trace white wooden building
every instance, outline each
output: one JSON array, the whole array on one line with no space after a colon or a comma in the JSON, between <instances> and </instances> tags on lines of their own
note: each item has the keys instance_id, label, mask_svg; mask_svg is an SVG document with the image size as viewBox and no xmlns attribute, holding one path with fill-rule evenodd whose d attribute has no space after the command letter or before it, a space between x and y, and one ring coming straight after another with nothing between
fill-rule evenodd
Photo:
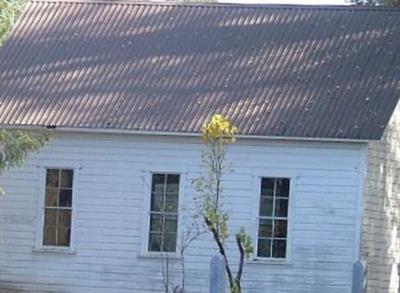
<instances>
[{"instance_id":1,"label":"white wooden building","mask_svg":"<svg viewBox=\"0 0 400 293\"><path fill-rule=\"evenodd\" d=\"M188 220L186 211L192 204L195 192L191 181L200 174L202 144L199 133L202 124L214 113L222 113L239 127L238 141L229 147L228 158L235 171L226 175L223 203L229 211L232 232L244 226L254 239L255 253L246 263L243 281L245 292L300 293L351 293L352 266L361 259L368 264L368 293L394 293L398 291L399 237L399 145L400 110L397 105L400 94L400 11L395 9L347 7L267 6L207 4L149 4L126 1L30 1L0 52L0 125L5 128L52 129L54 139L37 154L32 154L23 167L6 171L0 177L0 184L7 193L0 197L0 292L163 292L163 265L168 254L171 281L179 282L181 263L178 251ZM208 292L209 261L218 252L210 235L205 234L195 240L185 254L187 292ZM228 242L230 256L235 257L235 243ZM159 219L169 227L161 232L157 223Z\"/></svg>"}]
</instances>

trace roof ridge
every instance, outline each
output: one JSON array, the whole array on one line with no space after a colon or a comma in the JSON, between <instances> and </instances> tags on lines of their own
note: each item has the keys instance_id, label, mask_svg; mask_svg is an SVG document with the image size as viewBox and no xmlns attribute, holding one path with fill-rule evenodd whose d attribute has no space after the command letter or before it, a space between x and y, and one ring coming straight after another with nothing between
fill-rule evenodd
<instances>
[{"instance_id":1,"label":"roof ridge","mask_svg":"<svg viewBox=\"0 0 400 293\"><path fill-rule=\"evenodd\" d=\"M212 7L216 8L231 7L256 8L257 9L288 9L333 10L370 11L381 11L400 12L400 7L396 6L375 6L353 5L324 5L290 4L262 3L263 4L247 3L230 3L212 2L172 1L159 1L121 0L29 0L29 2L59 3L103 4L105 5L116 4L136 5L155 6L166 6L189 7Z\"/></svg>"}]
</instances>

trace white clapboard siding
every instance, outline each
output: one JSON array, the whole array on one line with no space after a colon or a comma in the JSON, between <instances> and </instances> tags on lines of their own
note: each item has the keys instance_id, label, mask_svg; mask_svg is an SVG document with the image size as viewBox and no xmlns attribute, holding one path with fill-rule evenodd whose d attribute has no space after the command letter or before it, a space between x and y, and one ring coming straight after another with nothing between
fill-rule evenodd
<instances>
[{"instance_id":1,"label":"white clapboard siding","mask_svg":"<svg viewBox=\"0 0 400 293\"><path fill-rule=\"evenodd\" d=\"M200 157L203 146L198 138L184 138L66 133L58 133L55 139L38 154L32 155L24 167L6 172L0 177L0 184L7 192L0 200L0 290L42 292L136 292L140 293L162 292L162 272L160 259L141 256L144 229L143 202L149 198L149 171L176 171L184 175L182 205L190 210L194 193L191 180L200 175ZM243 226L255 238L259 180L260 176L289 176L293 178L292 182L290 229L290 257L286 263L250 261L245 265L244 280L245 292L271 292L350 293L352 265L359 256L360 199L364 144L273 141L240 141L229 147L228 156L234 170L224 178L225 193L223 199L225 208L230 211L231 233ZM75 185L74 236L76 250L74 254L46 253L35 250L35 241L38 230L38 214L41 185L40 177L42 166L48 164L63 167L70 165L81 167ZM206 234L197 239L188 249L185 260L187 292L208 292L209 259L217 252L210 235ZM179 261L171 260L171 274L179 277L180 269ZM237 256L235 245L232 238L228 243L230 255ZM234 267L237 259L231 259Z\"/></svg>"}]
</instances>

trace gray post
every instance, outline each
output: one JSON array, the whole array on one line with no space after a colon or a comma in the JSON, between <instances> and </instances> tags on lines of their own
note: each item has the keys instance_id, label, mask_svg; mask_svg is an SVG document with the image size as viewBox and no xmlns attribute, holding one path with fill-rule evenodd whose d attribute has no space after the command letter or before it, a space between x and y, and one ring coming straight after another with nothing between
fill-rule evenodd
<instances>
[{"instance_id":1,"label":"gray post","mask_svg":"<svg viewBox=\"0 0 400 293\"><path fill-rule=\"evenodd\" d=\"M224 293L226 285L225 284L225 262L222 256L218 254L213 257L212 257L210 265L210 276L209 293Z\"/></svg>"},{"instance_id":2,"label":"gray post","mask_svg":"<svg viewBox=\"0 0 400 293\"><path fill-rule=\"evenodd\" d=\"M352 289L352 293L365 293L367 288L367 266L365 262L363 261L357 261L353 266L353 278Z\"/></svg>"}]
</instances>

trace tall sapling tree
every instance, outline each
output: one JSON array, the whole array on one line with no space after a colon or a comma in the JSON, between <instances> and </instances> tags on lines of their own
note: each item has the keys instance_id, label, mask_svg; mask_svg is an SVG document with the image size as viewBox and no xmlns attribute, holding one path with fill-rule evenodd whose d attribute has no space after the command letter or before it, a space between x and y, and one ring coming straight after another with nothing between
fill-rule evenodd
<instances>
[{"instance_id":1,"label":"tall sapling tree","mask_svg":"<svg viewBox=\"0 0 400 293\"><path fill-rule=\"evenodd\" d=\"M195 179L194 184L198 197L198 215L203 219L207 229L211 233L221 255L225 262L225 269L228 279L231 293L238 293L242 292L241 282L245 257L249 257L253 253L252 241L249 235L247 235L243 227L235 234L235 240L239 254L239 263L236 275L233 274L227 253L226 244L229 234L228 228L229 214L224 208L221 199L223 191L223 178L226 173L231 171L226 161L226 155L227 145L235 142L235 136L237 132L237 128L227 119L220 115L214 115L208 123L204 124L202 131L202 137L205 144L205 149L202 155L202 161L205 175Z\"/></svg>"}]
</instances>

